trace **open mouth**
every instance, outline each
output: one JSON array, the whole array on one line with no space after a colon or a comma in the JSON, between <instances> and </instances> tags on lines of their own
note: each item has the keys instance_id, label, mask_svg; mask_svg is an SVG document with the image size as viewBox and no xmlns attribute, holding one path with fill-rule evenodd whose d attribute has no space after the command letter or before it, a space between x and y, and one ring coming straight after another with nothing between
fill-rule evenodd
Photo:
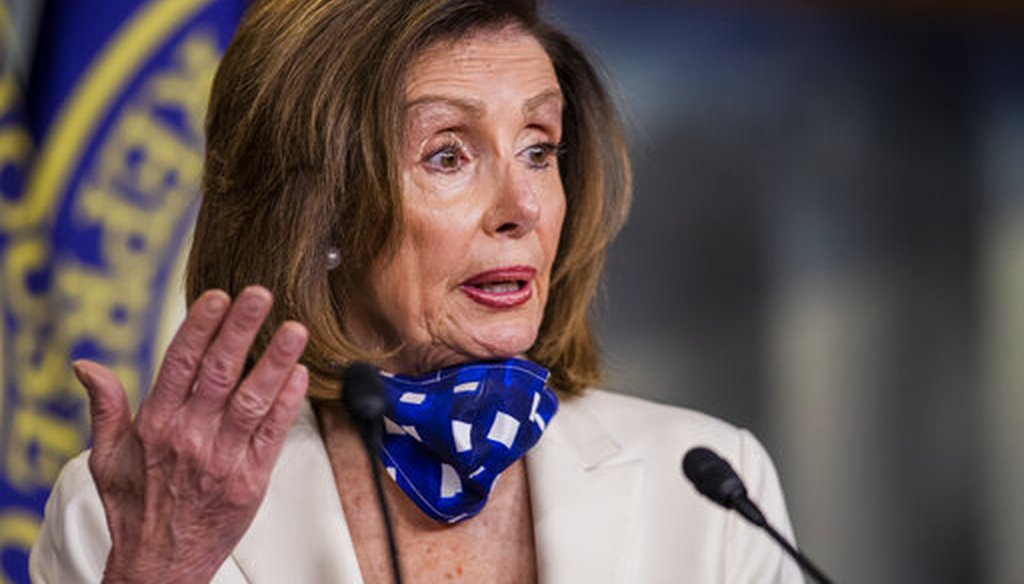
<instances>
[{"instance_id":1,"label":"open mouth","mask_svg":"<svg viewBox=\"0 0 1024 584\"><path fill-rule=\"evenodd\" d=\"M461 284L460 288L471 300L490 308L513 308L526 302L533 296L533 289L532 282L536 274L536 269L526 266L516 266L489 270L475 275Z\"/></svg>"},{"instance_id":2,"label":"open mouth","mask_svg":"<svg viewBox=\"0 0 1024 584\"><path fill-rule=\"evenodd\" d=\"M519 291L529 283L525 280L512 280L510 281L504 281L479 284L467 284L471 287L484 292L492 294L501 294Z\"/></svg>"}]
</instances>

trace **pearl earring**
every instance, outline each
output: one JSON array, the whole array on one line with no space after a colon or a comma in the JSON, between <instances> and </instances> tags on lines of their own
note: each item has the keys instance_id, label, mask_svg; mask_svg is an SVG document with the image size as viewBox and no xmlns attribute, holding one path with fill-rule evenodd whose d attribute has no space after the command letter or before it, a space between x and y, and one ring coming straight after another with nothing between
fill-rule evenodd
<instances>
[{"instance_id":1,"label":"pearl earring","mask_svg":"<svg viewBox=\"0 0 1024 584\"><path fill-rule=\"evenodd\" d=\"M326 258L327 270L330 271L339 267L341 263L341 254L339 249L332 246L327 249L326 254Z\"/></svg>"}]
</instances>

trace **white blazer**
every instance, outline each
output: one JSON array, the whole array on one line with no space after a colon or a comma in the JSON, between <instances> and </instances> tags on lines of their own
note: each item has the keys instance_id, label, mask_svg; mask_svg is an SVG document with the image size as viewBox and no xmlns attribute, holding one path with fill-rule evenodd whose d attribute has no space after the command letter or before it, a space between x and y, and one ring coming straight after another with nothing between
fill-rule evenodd
<instances>
[{"instance_id":1,"label":"white blazer","mask_svg":"<svg viewBox=\"0 0 1024 584\"><path fill-rule=\"evenodd\" d=\"M703 414L592 389L581 397L562 397L559 410L540 441L526 458L540 582L550 583L608 582L613 583L780 583L803 582L798 568L766 534L700 496L681 475L680 460L688 448L706 444L731 462L770 521L791 539L792 532L776 473L764 449L750 433ZM214 577L214 583L358 583L362 580L330 465L312 410L307 404L292 427L269 484L267 495L245 535ZM30 575L36 583L100 582L110 544L103 509L87 466L86 454L80 455L65 466L46 506L44 524L30 556Z\"/></svg>"}]
</instances>

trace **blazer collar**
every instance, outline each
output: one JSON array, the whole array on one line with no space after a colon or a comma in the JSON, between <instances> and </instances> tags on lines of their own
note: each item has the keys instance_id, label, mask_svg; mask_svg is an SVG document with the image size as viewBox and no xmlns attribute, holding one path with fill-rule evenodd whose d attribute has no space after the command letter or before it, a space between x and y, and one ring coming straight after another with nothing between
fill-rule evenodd
<instances>
[{"instance_id":1,"label":"blazer collar","mask_svg":"<svg viewBox=\"0 0 1024 584\"><path fill-rule=\"evenodd\" d=\"M639 461L624 455L622 446L602 424L590 408L590 401L583 397L563 397L559 410L539 443L526 457L538 560L540 582L624 581L628 579L627 551L632 529L631 523L640 494L642 467Z\"/></svg>"},{"instance_id":2,"label":"blazer collar","mask_svg":"<svg viewBox=\"0 0 1024 584\"><path fill-rule=\"evenodd\" d=\"M590 409L586 397L562 397L558 414L553 418L541 440L526 457L540 580L544 582L623 581L633 510L639 496L642 475L640 462L623 456L622 447L604 427ZM265 498L250 527L231 555L248 582L363 582L354 549L346 524L331 467L311 406L307 402L294 423L274 471Z\"/></svg>"}]
</instances>

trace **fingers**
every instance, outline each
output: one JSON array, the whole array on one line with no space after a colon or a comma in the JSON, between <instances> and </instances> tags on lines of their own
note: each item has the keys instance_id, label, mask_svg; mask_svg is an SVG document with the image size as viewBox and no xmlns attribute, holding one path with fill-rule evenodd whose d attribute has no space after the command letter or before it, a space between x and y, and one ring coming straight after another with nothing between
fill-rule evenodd
<instances>
[{"instance_id":1,"label":"fingers","mask_svg":"<svg viewBox=\"0 0 1024 584\"><path fill-rule=\"evenodd\" d=\"M97 363L85 360L77 360L72 365L75 375L86 389L90 399L90 411L93 434L93 450L95 455L102 458L113 449L119 438L131 426L131 413L124 389L113 373Z\"/></svg>"},{"instance_id":2,"label":"fingers","mask_svg":"<svg viewBox=\"0 0 1024 584\"><path fill-rule=\"evenodd\" d=\"M284 387L278 395L271 409L252 435L249 444L249 458L262 468L269 468L276 459L283 445L288 430L294 420L305 397L308 386L308 370L302 365L296 365Z\"/></svg>"},{"instance_id":3,"label":"fingers","mask_svg":"<svg viewBox=\"0 0 1024 584\"><path fill-rule=\"evenodd\" d=\"M217 449L229 456L247 446L253 433L270 411L287 382L296 375L296 364L305 347L307 339L306 329L298 322L286 322L280 327L266 350L251 372L232 395L223 418L217 440Z\"/></svg>"},{"instance_id":4,"label":"fingers","mask_svg":"<svg viewBox=\"0 0 1024 584\"><path fill-rule=\"evenodd\" d=\"M216 336L201 359L194 392L188 400L188 408L201 417L212 417L220 414L229 395L237 383L243 369L249 349L270 309L272 297L269 291L259 286L250 286L243 290L231 307Z\"/></svg>"},{"instance_id":5,"label":"fingers","mask_svg":"<svg viewBox=\"0 0 1024 584\"><path fill-rule=\"evenodd\" d=\"M230 297L221 290L211 290L202 294L190 308L184 323L178 330L168 348L149 398L146 402L145 408L155 410L157 414L163 411L174 411L184 403L189 395L204 353L221 324L230 303Z\"/></svg>"}]
</instances>

